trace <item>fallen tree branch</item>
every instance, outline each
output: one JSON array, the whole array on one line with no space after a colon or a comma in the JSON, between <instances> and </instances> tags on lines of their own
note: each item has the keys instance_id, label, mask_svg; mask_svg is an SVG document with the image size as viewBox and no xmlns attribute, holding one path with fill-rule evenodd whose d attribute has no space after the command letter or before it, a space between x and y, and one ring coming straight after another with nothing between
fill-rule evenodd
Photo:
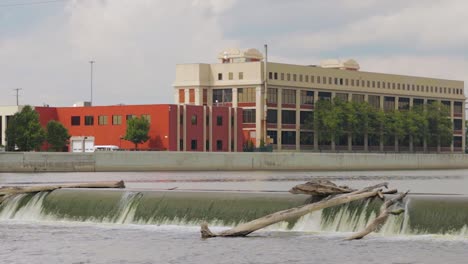
<instances>
[{"instance_id":1,"label":"fallen tree branch","mask_svg":"<svg viewBox=\"0 0 468 264\"><path fill-rule=\"evenodd\" d=\"M125 185L123 181L114 181L110 182L97 182L91 183L69 184L58 185L36 186L29 187L13 186L9 186L0 188L0 197L4 196L11 195L26 193L34 193L46 191L52 191L57 189L66 188L125 188Z\"/></svg>"},{"instance_id":2,"label":"fallen tree branch","mask_svg":"<svg viewBox=\"0 0 468 264\"><path fill-rule=\"evenodd\" d=\"M383 183L365 188L361 190L346 194L339 195L331 198L322 200L318 202L280 211L254 220L246 223L241 224L233 228L217 234L212 232L206 223L202 223L201 228L201 235L203 238L218 237L227 237L246 236L255 231L276 223L301 217L311 212L351 202L357 200L363 199L376 196L381 190L374 190L374 189L389 185L386 183Z\"/></svg>"},{"instance_id":3,"label":"fallen tree branch","mask_svg":"<svg viewBox=\"0 0 468 264\"><path fill-rule=\"evenodd\" d=\"M391 210L390 211L390 207L396 203L396 202L401 201L406 197L409 192L409 190L392 199L385 201L382 205L380 209L380 213L371 223L367 225L365 229L345 239L350 240L361 239L365 236L372 232L379 230L383 226L387 220L390 214L397 215L403 213L405 209Z\"/></svg>"}]
</instances>

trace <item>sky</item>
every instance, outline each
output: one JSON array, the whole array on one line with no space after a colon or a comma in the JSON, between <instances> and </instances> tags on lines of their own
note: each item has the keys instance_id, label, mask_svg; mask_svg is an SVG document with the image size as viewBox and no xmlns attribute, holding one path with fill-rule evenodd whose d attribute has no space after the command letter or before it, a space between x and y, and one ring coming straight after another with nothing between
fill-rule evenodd
<instances>
[{"instance_id":1,"label":"sky","mask_svg":"<svg viewBox=\"0 0 468 264\"><path fill-rule=\"evenodd\" d=\"M172 85L175 79L175 65L185 63L215 63L217 54L227 47L263 49L263 44L269 44L269 61L309 65L318 64L324 59L357 59L363 71L422 76L468 81L468 2L464 0L327 0L172 0L0 0L0 105L16 105L15 88L21 88L19 100L20 104L62 106L70 106L77 102L90 100L90 59L95 61L93 73L93 105L174 103L173 89Z\"/></svg>"}]
</instances>

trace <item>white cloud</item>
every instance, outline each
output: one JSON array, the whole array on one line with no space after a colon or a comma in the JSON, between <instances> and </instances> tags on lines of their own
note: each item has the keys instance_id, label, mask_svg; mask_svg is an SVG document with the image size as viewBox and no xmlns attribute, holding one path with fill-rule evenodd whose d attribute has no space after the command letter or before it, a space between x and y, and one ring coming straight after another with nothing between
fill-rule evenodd
<instances>
[{"instance_id":1,"label":"white cloud","mask_svg":"<svg viewBox=\"0 0 468 264\"><path fill-rule=\"evenodd\" d=\"M332 30L317 32L296 32L287 39L276 39L284 46L292 46L297 48L318 50L322 51L338 49L355 46L384 44L402 46L416 46L427 50L443 48L462 48L468 44L468 28L463 26L467 16L468 2L461 0L448 0L446 1L413 1L394 9L390 12L385 9L385 5L375 6L369 10L365 16L348 24L344 24ZM375 1L368 1L367 7L375 5Z\"/></svg>"},{"instance_id":2,"label":"white cloud","mask_svg":"<svg viewBox=\"0 0 468 264\"><path fill-rule=\"evenodd\" d=\"M0 70L2 74L1 87L7 95L12 88L23 87L21 102L35 105L46 103L53 105L70 105L74 102L89 99L89 59L96 60L95 68L94 97L95 104L138 103L173 103L173 90L172 85L175 75L175 64L201 61L214 62L217 52L227 46L237 46L234 42L225 40L217 20L219 15L229 6L220 1L212 0L199 5L190 0L181 1L145 0L133 1L129 0L113 1L77 1L70 2L63 15L50 18L34 31L18 37L3 38L0 43ZM1 96L0 104L14 104L14 97Z\"/></svg>"}]
</instances>

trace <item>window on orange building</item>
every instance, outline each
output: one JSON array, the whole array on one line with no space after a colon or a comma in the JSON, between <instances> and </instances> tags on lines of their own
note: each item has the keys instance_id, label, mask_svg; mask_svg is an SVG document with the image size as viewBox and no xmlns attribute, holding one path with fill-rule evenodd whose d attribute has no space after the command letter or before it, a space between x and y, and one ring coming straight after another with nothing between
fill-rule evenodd
<instances>
[{"instance_id":1,"label":"window on orange building","mask_svg":"<svg viewBox=\"0 0 468 264\"><path fill-rule=\"evenodd\" d=\"M197 125L197 115L192 115L191 120L191 124L193 125Z\"/></svg>"},{"instance_id":2,"label":"window on orange building","mask_svg":"<svg viewBox=\"0 0 468 264\"><path fill-rule=\"evenodd\" d=\"M191 150L197 150L197 140L191 140Z\"/></svg>"},{"instance_id":3,"label":"window on orange building","mask_svg":"<svg viewBox=\"0 0 468 264\"><path fill-rule=\"evenodd\" d=\"M131 114L127 114L129 115L126 115L126 121L127 121L133 118L135 116Z\"/></svg>"},{"instance_id":4,"label":"window on orange building","mask_svg":"<svg viewBox=\"0 0 468 264\"><path fill-rule=\"evenodd\" d=\"M122 116L120 115L113 115L112 118L112 124L115 125L121 125L122 123Z\"/></svg>"},{"instance_id":5,"label":"window on orange building","mask_svg":"<svg viewBox=\"0 0 468 264\"><path fill-rule=\"evenodd\" d=\"M80 126L80 116L72 116L71 119L71 125L74 126Z\"/></svg>"},{"instance_id":6,"label":"window on orange building","mask_svg":"<svg viewBox=\"0 0 468 264\"><path fill-rule=\"evenodd\" d=\"M85 126L90 126L94 125L94 116L85 116Z\"/></svg>"},{"instance_id":7,"label":"window on orange building","mask_svg":"<svg viewBox=\"0 0 468 264\"><path fill-rule=\"evenodd\" d=\"M107 125L108 123L108 116L98 116L98 124L101 125Z\"/></svg>"},{"instance_id":8,"label":"window on orange building","mask_svg":"<svg viewBox=\"0 0 468 264\"><path fill-rule=\"evenodd\" d=\"M142 118L148 121L148 123L151 123L151 115L148 114L145 114L141 115Z\"/></svg>"}]
</instances>

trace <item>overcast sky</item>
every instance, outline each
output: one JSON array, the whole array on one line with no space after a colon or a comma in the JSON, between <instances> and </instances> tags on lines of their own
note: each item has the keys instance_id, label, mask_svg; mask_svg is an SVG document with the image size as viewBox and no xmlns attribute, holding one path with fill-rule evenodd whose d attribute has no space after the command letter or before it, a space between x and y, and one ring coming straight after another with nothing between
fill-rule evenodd
<instances>
[{"instance_id":1,"label":"overcast sky","mask_svg":"<svg viewBox=\"0 0 468 264\"><path fill-rule=\"evenodd\" d=\"M16 103L14 88L22 88L19 104L69 106L78 101L90 100L90 59L95 60L94 81L94 105L174 103L172 83L175 77L175 65L179 63L216 62L217 53L229 47L262 49L264 43L269 44L270 61L303 64L318 64L320 60L330 58L354 58L361 64L361 70L462 80L468 81L468 0L327 0L126 0L20 0L0 0L0 105L11 105Z\"/></svg>"}]
</instances>

